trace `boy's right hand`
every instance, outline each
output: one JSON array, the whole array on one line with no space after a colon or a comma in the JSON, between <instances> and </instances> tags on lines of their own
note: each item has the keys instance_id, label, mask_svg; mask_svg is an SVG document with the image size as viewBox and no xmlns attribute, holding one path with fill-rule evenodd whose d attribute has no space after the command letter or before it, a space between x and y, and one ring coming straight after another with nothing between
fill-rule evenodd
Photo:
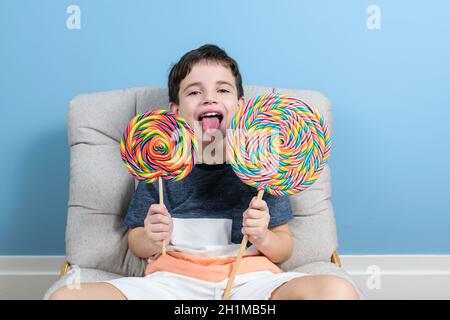
<instances>
[{"instance_id":1,"label":"boy's right hand","mask_svg":"<svg viewBox=\"0 0 450 320\"><path fill-rule=\"evenodd\" d=\"M160 204L152 204L149 209L146 217L144 221L144 227L147 237L157 245L162 246L163 241L165 240L167 245L169 243L173 228L173 222L171 216L165 206Z\"/></svg>"}]
</instances>

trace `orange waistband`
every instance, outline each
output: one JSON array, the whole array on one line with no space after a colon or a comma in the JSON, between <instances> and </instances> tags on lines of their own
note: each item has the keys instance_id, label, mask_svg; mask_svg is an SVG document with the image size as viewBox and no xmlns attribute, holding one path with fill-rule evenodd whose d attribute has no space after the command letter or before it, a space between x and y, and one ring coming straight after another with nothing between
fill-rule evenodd
<instances>
[{"instance_id":1,"label":"orange waistband","mask_svg":"<svg viewBox=\"0 0 450 320\"><path fill-rule=\"evenodd\" d=\"M171 272L205 281L214 282L219 282L224 280L229 277L234 263L236 259L235 257L223 258L206 258L200 257L190 254L178 252L167 252L167 254L160 256L155 260L148 260L148 264L145 273L147 275L159 271ZM246 256L242 258L237 274L242 274L259 271L268 270L274 273L281 273L282 271L277 265L270 261L267 257L261 255L259 256Z\"/></svg>"}]
</instances>

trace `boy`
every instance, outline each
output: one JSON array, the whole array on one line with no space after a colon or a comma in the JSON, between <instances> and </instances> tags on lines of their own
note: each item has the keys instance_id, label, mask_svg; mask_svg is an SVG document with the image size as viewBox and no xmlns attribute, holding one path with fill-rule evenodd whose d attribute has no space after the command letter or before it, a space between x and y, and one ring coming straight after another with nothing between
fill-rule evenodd
<instances>
[{"instance_id":1,"label":"boy","mask_svg":"<svg viewBox=\"0 0 450 320\"><path fill-rule=\"evenodd\" d=\"M128 240L130 250L136 255L149 261L144 277L127 277L99 283L84 283L79 290L60 289L53 294L52 299L221 299L243 235L247 233L251 245L246 249L236 277L230 299L357 299L357 294L349 282L334 276L307 275L295 272L283 272L276 265L287 260L292 255L292 236L287 223L293 218L288 198L264 194L264 200L256 200L254 189L239 180L225 160L226 150L226 132L235 113L245 104L241 76L236 62L221 49L213 45L205 45L187 53L173 67L169 76L169 107L172 112L179 114L193 126L200 145L199 163L186 178L178 182L164 181L164 202L167 207L159 205L157 184L139 183L124 222L129 227ZM163 241L168 243L167 254L158 257Z\"/></svg>"}]
</instances>

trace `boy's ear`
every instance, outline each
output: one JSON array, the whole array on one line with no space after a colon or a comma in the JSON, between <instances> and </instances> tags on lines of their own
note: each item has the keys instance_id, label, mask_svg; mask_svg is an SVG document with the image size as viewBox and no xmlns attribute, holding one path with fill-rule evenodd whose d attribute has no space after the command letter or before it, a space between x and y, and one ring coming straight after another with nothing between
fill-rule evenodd
<instances>
[{"instance_id":1,"label":"boy's ear","mask_svg":"<svg viewBox=\"0 0 450 320\"><path fill-rule=\"evenodd\" d=\"M240 108L243 108L244 107L246 103L245 101L245 97L243 96L238 100L238 104Z\"/></svg>"},{"instance_id":2,"label":"boy's ear","mask_svg":"<svg viewBox=\"0 0 450 320\"><path fill-rule=\"evenodd\" d=\"M176 114L180 113L179 112L179 106L176 104L172 102L169 102L169 106L168 106L170 111Z\"/></svg>"}]
</instances>

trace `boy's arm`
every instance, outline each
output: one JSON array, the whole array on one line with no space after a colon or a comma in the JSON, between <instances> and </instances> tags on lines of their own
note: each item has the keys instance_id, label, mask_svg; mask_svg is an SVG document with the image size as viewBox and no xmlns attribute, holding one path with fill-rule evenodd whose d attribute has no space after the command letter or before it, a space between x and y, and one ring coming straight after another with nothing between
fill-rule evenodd
<instances>
[{"instance_id":1,"label":"boy's arm","mask_svg":"<svg viewBox=\"0 0 450 320\"><path fill-rule=\"evenodd\" d=\"M292 235L288 224L284 224L268 229L266 234L260 241L254 240L252 242L260 252L273 262L278 264L288 260L292 253L293 247Z\"/></svg>"},{"instance_id":2,"label":"boy's arm","mask_svg":"<svg viewBox=\"0 0 450 320\"><path fill-rule=\"evenodd\" d=\"M136 256L147 259L161 251L161 246L150 240L145 231L145 227L136 227L128 231L128 245L130 249Z\"/></svg>"},{"instance_id":3,"label":"boy's arm","mask_svg":"<svg viewBox=\"0 0 450 320\"><path fill-rule=\"evenodd\" d=\"M262 253L274 263L281 263L287 260L292 255L293 245L292 235L287 223L282 224L275 227L269 228L270 216L268 205L265 200L258 200L255 196L250 203L249 208L244 213L242 233L248 235L251 243Z\"/></svg>"},{"instance_id":4,"label":"boy's arm","mask_svg":"<svg viewBox=\"0 0 450 320\"><path fill-rule=\"evenodd\" d=\"M137 256L143 258L149 258L160 252L164 241L169 242L173 227L172 220L170 214L165 206L160 204L152 204L149 209L146 217L144 220L144 227L137 227L129 230L128 237L128 245L131 251Z\"/></svg>"}]
</instances>

